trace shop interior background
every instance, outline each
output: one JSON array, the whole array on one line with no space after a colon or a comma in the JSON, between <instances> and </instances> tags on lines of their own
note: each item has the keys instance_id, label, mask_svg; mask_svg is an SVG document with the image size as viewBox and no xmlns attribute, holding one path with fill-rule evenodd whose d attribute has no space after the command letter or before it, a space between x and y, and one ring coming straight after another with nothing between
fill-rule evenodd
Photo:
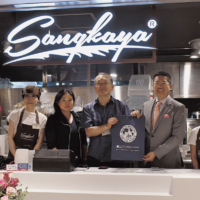
<instances>
[{"instance_id":1,"label":"shop interior background","mask_svg":"<svg viewBox=\"0 0 200 200\"><path fill-rule=\"evenodd\" d=\"M85 8L78 3L77 6L67 7L66 4L54 6L38 7L29 7L25 6L20 8L20 4L18 6L10 5L0 5L0 39L1 43L0 48L0 83L1 91L0 103L2 108L0 113L0 117L8 115L10 109L17 103L22 101L21 94L21 88L31 84L42 88L43 93L51 92L54 93L64 87L72 89L76 95L81 97L82 106L94 100L96 97L93 87L94 83L94 77L100 72L105 72L113 75L115 89L113 93L114 97L124 101L128 100L128 86L131 75L144 74L148 74L152 77L156 72L161 70L169 72L172 76L174 86L171 95L177 100L185 104L188 109L188 117L191 112L200 110L199 106L200 100L199 80L200 68L200 57L199 53L200 49L200 15L200 2L183 1L185 3L173 3L163 4L162 1L154 1L154 6L156 6L156 19L158 24L156 33L157 63L146 63L142 62L142 55L140 63L102 64L85 64L75 65L71 64L61 65L37 65L37 61L33 62L31 66L2 66L9 59L5 53L7 35L16 25L23 21L34 16L48 14L53 16L59 14L65 17L70 15L77 14L73 21L79 23L78 17L85 15L87 20L91 20L90 24L94 24L94 20L90 16L98 16L107 11L112 11L128 18L123 27L129 28L131 22L133 21L132 27L140 27L142 19L150 18L152 13L152 5L148 4L144 5L135 5L133 0L131 5L127 4L113 4L96 7L92 6ZM61 30L74 32L81 31L75 26L71 29ZM191 44L188 42L196 40ZM135 56L134 51L131 56ZM86 16L85 13L91 13ZM195 60L192 56L196 56Z\"/></svg>"}]
</instances>

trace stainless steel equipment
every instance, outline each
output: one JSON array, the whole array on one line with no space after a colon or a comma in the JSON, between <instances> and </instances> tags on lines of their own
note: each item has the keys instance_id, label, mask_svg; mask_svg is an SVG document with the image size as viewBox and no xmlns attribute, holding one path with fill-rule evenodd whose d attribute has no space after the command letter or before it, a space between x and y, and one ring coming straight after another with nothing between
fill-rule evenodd
<instances>
[{"instance_id":1,"label":"stainless steel equipment","mask_svg":"<svg viewBox=\"0 0 200 200\"><path fill-rule=\"evenodd\" d=\"M199 62L190 62L186 63L176 62L159 62L155 63L148 63L144 64L144 74L149 74L153 79L153 75L159 71L163 71L167 72L171 75L174 93L174 98L199 98L200 96L200 92L199 88L200 82L199 76L200 72Z\"/></svg>"},{"instance_id":2,"label":"stainless steel equipment","mask_svg":"<svg viewBox=\"0 0 200 200\"><path fill-rule=\"evenodd\" d=\"M200 111L196 111L192 112L189 116L189 118L194 119L200 119Z\"/></svg>"}]
</instances>

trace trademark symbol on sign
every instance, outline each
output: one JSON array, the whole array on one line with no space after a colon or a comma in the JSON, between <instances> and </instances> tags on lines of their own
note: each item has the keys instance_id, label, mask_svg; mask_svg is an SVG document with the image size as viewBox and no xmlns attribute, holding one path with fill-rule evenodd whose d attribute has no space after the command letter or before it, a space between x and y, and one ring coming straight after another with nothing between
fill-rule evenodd
<instances>
[{"instance_id":1,"label":"trademark symbol on sign","mask_svg":"<svg viewBox=\"0 0 200 200\"><path fill-rule=\"evenodd\" d=\"M153 29L157 26L157 22L154 20L149 20L148 23L148 27L152 29Z\"/></svg>"}]
</instances>

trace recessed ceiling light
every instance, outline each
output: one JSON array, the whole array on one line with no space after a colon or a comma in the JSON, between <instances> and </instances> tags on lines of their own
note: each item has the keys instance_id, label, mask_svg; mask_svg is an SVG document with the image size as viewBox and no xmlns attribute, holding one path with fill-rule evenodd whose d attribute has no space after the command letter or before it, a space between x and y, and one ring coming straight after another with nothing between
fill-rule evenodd
<instances>
[{"instance_id":1,"label":"recessed ceiling light","mask_svg":"<svg viewBox=\"0 0 200 200\"><path fill-rule=\"evenodd\" d=\"M193 59L199 58L198 57L197 55L193 55L189 57Z\"/></svg>"},{"instance_id":2,"label":"recessed ceiling light","mask_svg":"<svg viewBox=\"0 0 200 200\"><path fill-rule=\"evenodd\" d=\"M110 74L111 77L117 77L117 74Z\"/></svg>"}]
</instances>

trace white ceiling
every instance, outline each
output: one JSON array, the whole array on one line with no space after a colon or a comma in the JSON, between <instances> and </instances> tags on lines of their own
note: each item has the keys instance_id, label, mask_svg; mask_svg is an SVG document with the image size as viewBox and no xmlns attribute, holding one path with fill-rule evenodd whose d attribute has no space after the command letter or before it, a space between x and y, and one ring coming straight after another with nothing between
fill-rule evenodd
<instances>
[{"instance_id":1,"label":"white ceiling","mask_svg":"<svg viewBox=\"0 0 200 200\"><path fill-rule=\"evenodd\" d=\"M200 2L200 0L66 0L32 0L30 4L30 0L0 0L0 12L13 11L20 11L27 10L25 11L32 10L43 10L58 9L77 8L98 7L120 6L129 5L139 5L156 4L177 3L185 3Z\"/></svg>"},{"instance_id":2,"label":"white ceiling","mask_svg":"<svg viewBox=\"0 0 200 200\"><path fill-rule=\"evenodd\" d=\"M144 4L161 3L179 3L183 2L181 3L192 2L200 2L200 0L132 0L130 1L136 4ZM0 0L0 5L8 5L25 4L30 4L30 0ZM55 3L64 2L68 2L70 1L62 0L32 0L31 3L31 4L38 3L45 3L43 2L47 3L48 1L48 3L52 2ZM112 2L109 0L101 1L104 2ZM82 1L84 0L80 0Z\"/></svg>"}]
</instances>

